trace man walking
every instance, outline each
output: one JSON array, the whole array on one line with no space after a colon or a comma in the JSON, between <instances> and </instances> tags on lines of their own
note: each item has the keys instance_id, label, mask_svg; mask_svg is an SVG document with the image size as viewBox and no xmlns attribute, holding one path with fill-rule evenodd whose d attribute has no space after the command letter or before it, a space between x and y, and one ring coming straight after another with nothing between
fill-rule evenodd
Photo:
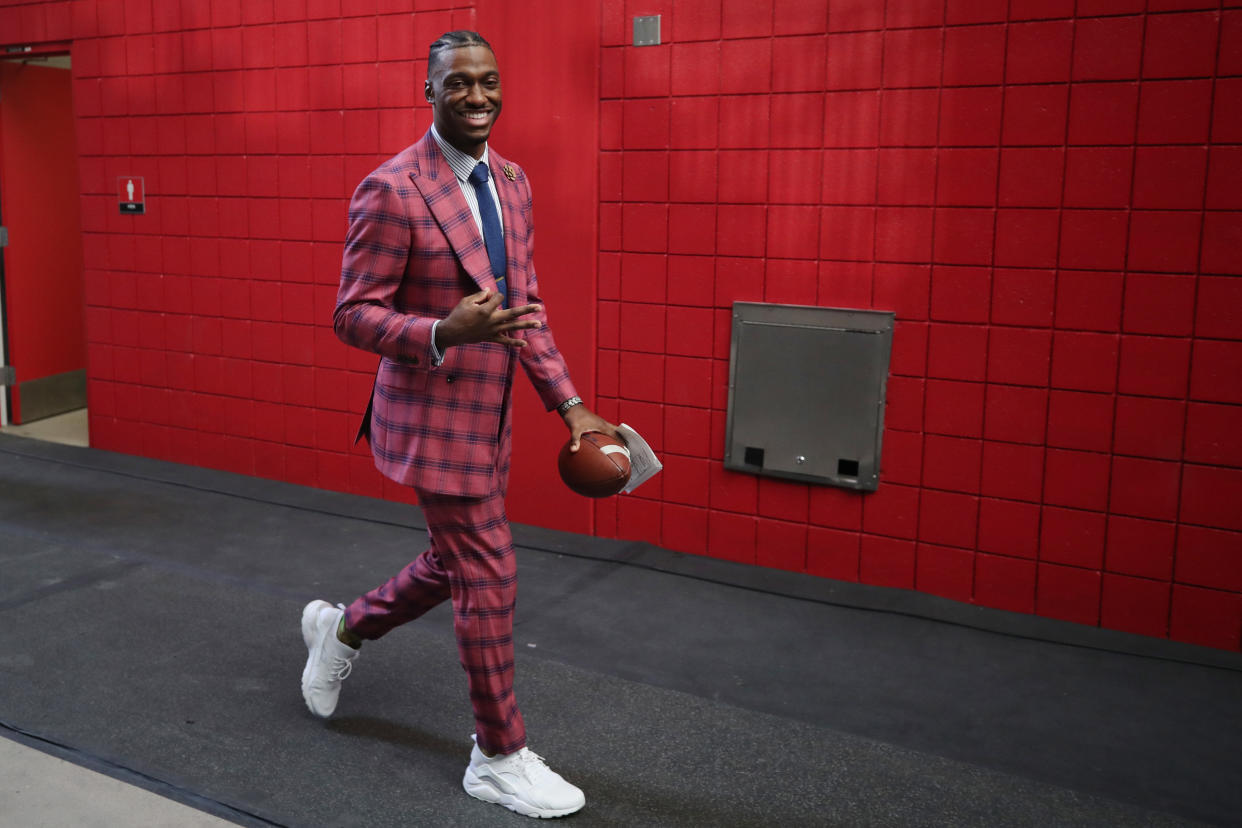
<instances>
[{"instance_id":1,"label":"man walking","mask_svg":"<svg viewBox=\"0 0 1242 828\"><path fill-rule=\"evenodd\" d=\"M302 632L309 653L301 684L307 705L316 716L330 717L363 640L377 638L451 598L460 659L466 672L475 721L475 743L463 781L467 793L530 816L553 817L576 812L586 798L527 748L524 723L513 693L513 612L516 593L516 564L504 502L509 467L511 390L515 366L520 363L546 407L562 415L575 445L588 430L616 434L616 428L583 406L547 325L532 263L533 219L530 187L522 168L498 156L486 143L502 105L500 73L491 47L478 33L459 31L445 34L430 45L425 97L433 108L433 127L422 139L379 167L360 184L352 198L334 326L342 341L382 356L365 428L380 472L415 489L427 522L431 546L399 574L346 607L313 600L303 611Z\"/></svg>"}]
</instances>

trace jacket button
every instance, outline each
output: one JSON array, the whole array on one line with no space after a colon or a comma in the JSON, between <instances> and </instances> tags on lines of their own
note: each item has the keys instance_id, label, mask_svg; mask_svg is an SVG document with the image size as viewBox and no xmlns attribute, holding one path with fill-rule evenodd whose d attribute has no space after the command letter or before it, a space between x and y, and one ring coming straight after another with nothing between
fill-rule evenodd
<instances>
[{"instance_id":1,"label":"jacket button","mask_svg":"<svg viewBox=\"0 0 1242 828\"><path fill-rule=\"evenodd\" d=\"M456 377L449 375L451 376L446 377L446 378L445 382L450 384L454 382L455 378Z\"/></svg>"}]
</instances>

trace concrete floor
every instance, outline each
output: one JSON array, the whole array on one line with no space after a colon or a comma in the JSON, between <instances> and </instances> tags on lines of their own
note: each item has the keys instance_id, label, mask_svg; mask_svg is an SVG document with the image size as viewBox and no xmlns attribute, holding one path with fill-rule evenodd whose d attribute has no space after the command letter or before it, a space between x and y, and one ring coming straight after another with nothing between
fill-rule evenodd
<instances>
[{"instance_id":1,"label":"concrete floor","mask_svg":"<svg viewBox=\"0 0 1242 828\"><path fill-rule=\"evenodd\" d=\"M1239 655L963 605L915 593L833 581L516 525L522 593L517 627L523 707L540 751L588 792L588 810L573 818L574 825L745 826L775 825L1137 826L1235 825L1240 812L1242 662ZM0 761L0 828L12 825L180 825L193 823L144 811L177 802L243 825L532 825L459 790L470 725L448 605L368 648L332 722L311 718L295 688L305 654L296 623L308 598L349 599L426 545L418 510L399 504L0 434L0 718L0 743L6 738L85 767L40 772L22 750ZM92 768L119 782L120 818L91 796L74 797ZM21 795L33 817L10 820Z\"/></svg>"},{"instance_id":2,"label":"concrete floor","mask_svg":"<svg viewBox=\"0 0 1242 828\"><path fill-rule=\"evenodd\" d=\"M10 424L3 427L0 431L6 435L33 438L55 443L84 447L89 445L89 432L87 408L77 410L35 421L31 423L18 425Z\"/></svg>"},{"instance_id":3,"label":"concrete floor","mask_svg":"<svg viewBox=\"0 0 1242 828\"><path fill-rule=\"evenodd\" d=\"M72 825L81 828L114 828L119 825L136 828L164 828L171 825L180 828L212 828L233 824L219 818L7 739L0 738L0 820L4 825L28 828L61 828Z\"/></svg>"},{"instance_id":4,"label":"concrete floor","mask_svg":"<svg viewBox=\"0 0 1242 828\"><path fill-rule=\"evenodd\" d=\"M207 828L232 824L218 818L8 739L0 738L0 807L6 824L31 828L56 828L67 825L100 828L123 825L142 826L183 826L187 828ZM82 447L88 446L88 411L84 408L27 424L4 426L4 434Z\"/></svg>"}]
</instances>

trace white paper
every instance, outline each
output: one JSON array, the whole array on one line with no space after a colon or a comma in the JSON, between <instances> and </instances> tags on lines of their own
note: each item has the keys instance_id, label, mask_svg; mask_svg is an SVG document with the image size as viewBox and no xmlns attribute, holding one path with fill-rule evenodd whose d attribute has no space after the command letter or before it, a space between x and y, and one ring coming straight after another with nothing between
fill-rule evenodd
<instances>
[{"instance_id":1,"label":"white paper","mask_svg":"<svg viewBox=\"0 0 1242 828\"><path fill-rule=\"evenodd\" d=\"M629 449L631 468L631 475L623 493L630 493L637 489L640 485L661 471L663 466L644 439L631 427L623 423L618 426L618 430Z\"/></svg>"}]
</instances>

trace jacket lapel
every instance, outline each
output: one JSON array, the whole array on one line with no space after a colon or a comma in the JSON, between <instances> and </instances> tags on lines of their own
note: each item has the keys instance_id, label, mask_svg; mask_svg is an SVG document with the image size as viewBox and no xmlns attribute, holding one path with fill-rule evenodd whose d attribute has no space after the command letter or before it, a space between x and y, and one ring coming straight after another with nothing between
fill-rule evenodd
<instances>
[{"instance_id":1,"label":"jacket lapel","mask_svg":"<svg viewBox=\"0 0 1242 828\"><path fill-rule=\"evenodd\" d=\"M429 131L417 145L418 168L408 174L422 195L429 209L465 271L479 287L495 290L496 284L492 274L485 246L457 180Z\"/></svg>"}]
</instances>

